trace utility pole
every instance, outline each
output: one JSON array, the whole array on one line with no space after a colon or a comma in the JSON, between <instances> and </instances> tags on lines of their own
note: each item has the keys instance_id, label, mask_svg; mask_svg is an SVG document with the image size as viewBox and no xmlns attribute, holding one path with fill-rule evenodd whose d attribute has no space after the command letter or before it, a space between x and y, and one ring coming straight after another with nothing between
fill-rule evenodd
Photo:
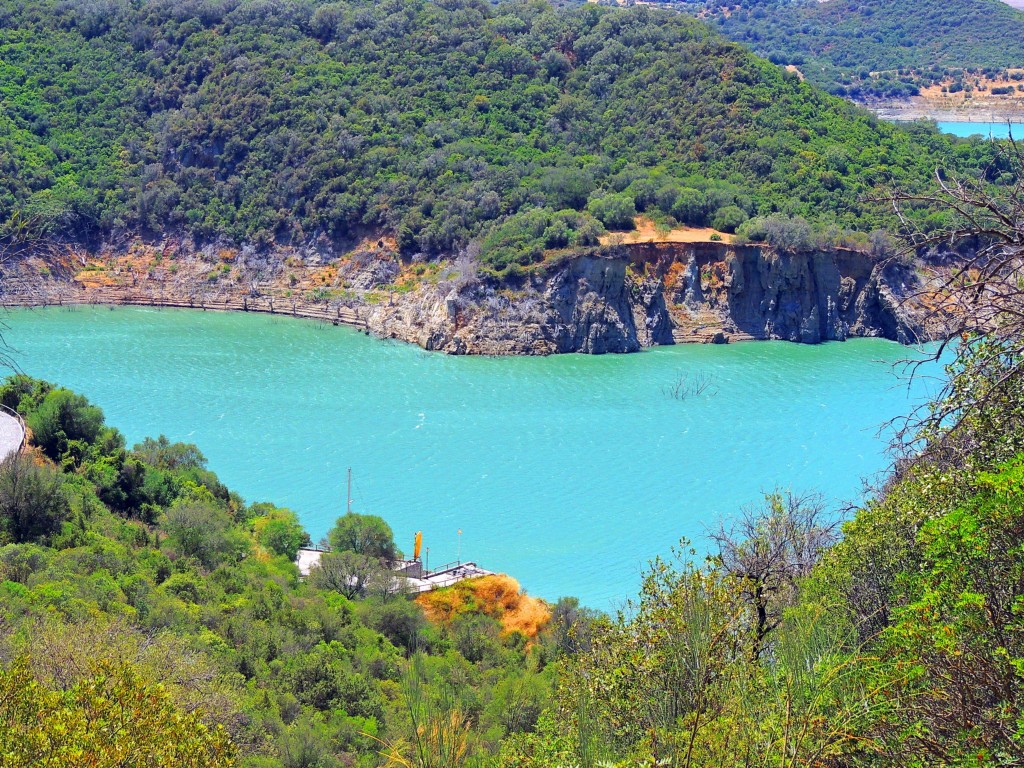
<instances>
[{"instance_id":1,"label":"utility pole","mask_svg":"<svg viewBox=\"0 0 1024 768\"><path fill-rule=\"evenodd\" d=\"M351 513L351 504L352 500L351 496L352 486L352 473L351 468L348 468L347 475L347 483L346 506L346 514Z\"/></svg>"},{"instance_id":2,"label":"utility pole","mask_svg":"<svg viewBox=\"0 0 1024 768\"><path fill-rule=\"evenodd\" d=\"M462 532L461 528L457 530L458 537L457 554L457 560L460 565L461 563L461 538Z\"/></svg>"}]
</instances>

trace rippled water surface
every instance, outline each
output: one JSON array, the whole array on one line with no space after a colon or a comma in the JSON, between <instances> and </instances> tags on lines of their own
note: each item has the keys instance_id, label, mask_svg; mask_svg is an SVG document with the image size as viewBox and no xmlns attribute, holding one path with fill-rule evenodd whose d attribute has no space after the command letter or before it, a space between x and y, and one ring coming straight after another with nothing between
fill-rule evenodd
<instances>
[{"instance_id":1,"label":"rippled water surface","mask_svg":"<svg viewBox=\"0 0 1024 768\"><path fill-rule=\"evenodd\" d=\"M858 498L862 479L886 466L878 426L903 412L929 387L924 379L909 388L891 366L912 352L890 342L869 339L807 347L783 342L661 348L634 355L533 358L457 358L366 337L353 330L260 315L165 310L86 308L15 311L7 315L7 336L24 371L84 392L132 442L157 434L198 444L222 479L249 500L266 500L295 509L317 540L343 509L346 467L354 470L354 510L382 514L391 524L401 547L411 551L413 532L422 529L432 566L461 557L516 576L529 591L550 599L573 593L594 607L609 608L635 593L644 564L686 536L702 546L705 526L777 485L819 490L838 502ZM713 387L702 395L677 400L667 392L685 375L709 378Z\"/></svg>"},{"instance_id":2,"label":"rippled water surface","mask_svg":"<svg viewBox=\"0 0 1024 768\"><path fill-rule=\"evenodd\" d=\"M1009 137L1012 129L1013 138L1018 139L1024 138L1024 123L1015 123L1011 124L1005 121L1000 122L938 122L938 130L961 137L967 137L973 135L979 135L986 138L1005 139Z\"/></svg>"}]
</instances>

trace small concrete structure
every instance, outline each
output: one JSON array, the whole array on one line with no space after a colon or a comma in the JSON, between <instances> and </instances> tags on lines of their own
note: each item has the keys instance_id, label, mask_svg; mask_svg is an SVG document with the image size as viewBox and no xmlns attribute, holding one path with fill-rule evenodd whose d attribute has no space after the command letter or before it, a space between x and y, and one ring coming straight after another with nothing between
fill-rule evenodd
<instances>
[{"instance_id":1,"label":"small concrete structure","mask_svg":"<svg viewBox=\"0 0 1024 768\"><path fill-rule=\"evenodd\" d=\"M430 572L418 579L410 578L406 579L411 592L420 593L451 586L464 580L486 576L494 575L494 573L481 568L471 561L448 566L441 570Z\"/></svg>"},{"instance_id":2,"label":"small concrete structure","mask_svg":"<svg viewBox=\"0 0 1024 768\"><path fill-rule=\"evenodd\" d=\"M300 548L297 553L296 564L302 577L307 577L313 565L318 564L320 558L324 551L316 548Z\"/></svg>"},{"instance_id":3,"label":"small concrete structure","mask_svg":"<svg viewBox=\"0 0 1024 768\"><path fill-rule=\"evenodd\" d=\"M19 451L23 446L25 439L25 432L22 420L16 413L0 405L0 462L10 455Z\"/></svg>"},{"instance_id":4,"label":"small concrete structure","mask_svg":"<svg viewBox=\"0 0 1024 768\"><path fill-rule=\"evenodd\" d=\"M495 574L478 566L472 562L460 562L448 564L435 571L423 571L422 562L401 560L392 564L392 570L397 577L395 591L407 591L411 593L420 593L451 586L461 581ZM307 577L312 567L318 563L325 550L313 548L299 548L295 562L302 577Z\"/></svg>"}]
</instances>

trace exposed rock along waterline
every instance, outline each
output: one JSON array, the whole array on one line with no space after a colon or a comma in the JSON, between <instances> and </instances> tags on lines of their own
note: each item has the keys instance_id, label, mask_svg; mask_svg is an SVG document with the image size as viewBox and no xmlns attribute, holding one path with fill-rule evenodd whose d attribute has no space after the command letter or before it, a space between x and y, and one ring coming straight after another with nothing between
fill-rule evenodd
<instances>
[{"instance_id":1,"label":"exposed rock along waterline","mask_svg":"<svg viewBox=\"0 0 1024 768\"><path fill-rule=\"evenodd\" d=\"M767 246L714 243L637 243L564 254L555 262L513 278L479 278L472 264L404 265L384 240L365 244L340 259L314 249L281 249L268 253L166 240L85 254L78 251L27 253L0 266L0 305L13 306L64 304L126 304L251 311L293 315L360 327L379 336L413 342L427 350L484 355L633 352L646 347L679 343L777 339L806 343L861 337L880 337L907 343L927 340L936 336L914 294L920 288L915 271L849 249L782 252Z\"/></svg>"}]
</instances>

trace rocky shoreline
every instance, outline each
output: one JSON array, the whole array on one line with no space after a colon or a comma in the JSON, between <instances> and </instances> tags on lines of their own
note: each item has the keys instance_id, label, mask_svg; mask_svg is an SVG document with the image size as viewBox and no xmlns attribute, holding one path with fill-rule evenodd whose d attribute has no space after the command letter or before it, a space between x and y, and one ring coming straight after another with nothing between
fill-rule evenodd
<instances>
[{"instance_id":1,"label":"rocky shoreline","mask_svg":"<svg viewBox=\"0 0 1024 768\"><path fill-rule=\"evenodd\" d=\"M906 344L928 340L940 334L919 294L922 287L916 270L848 249L786 253L765 246L722 243L635 243L554 255L542 268L502 280L482 273L469 258L440 262L402 261L388 240L366 241L339 258L316 248L282 248L269 251L213 246L197 248L188 240L135 241L90 252L74 248L34 250L12 258L0 266L0 307L90 304L134 305L274 313L357 327L369 333L453 354L532 355L577 352L592 354L630 352L657 345L779 339L810 344L859 336L886 337Z\"/></svg>"},{"instance_id":2,"label":"rocky shoreline","mask_svg":"<svg viewBox=\"0 0 1024 768\"><path fill-rule=\"evenodd\" d=\"M1024 100L979 100L974 101L913 97L906 100L868 103L864 105L880 119L895 122L906 122L920 120L934 120L938 122L972 122L1017 123L1024 122Z\"/></svg>"}]
</instances>

